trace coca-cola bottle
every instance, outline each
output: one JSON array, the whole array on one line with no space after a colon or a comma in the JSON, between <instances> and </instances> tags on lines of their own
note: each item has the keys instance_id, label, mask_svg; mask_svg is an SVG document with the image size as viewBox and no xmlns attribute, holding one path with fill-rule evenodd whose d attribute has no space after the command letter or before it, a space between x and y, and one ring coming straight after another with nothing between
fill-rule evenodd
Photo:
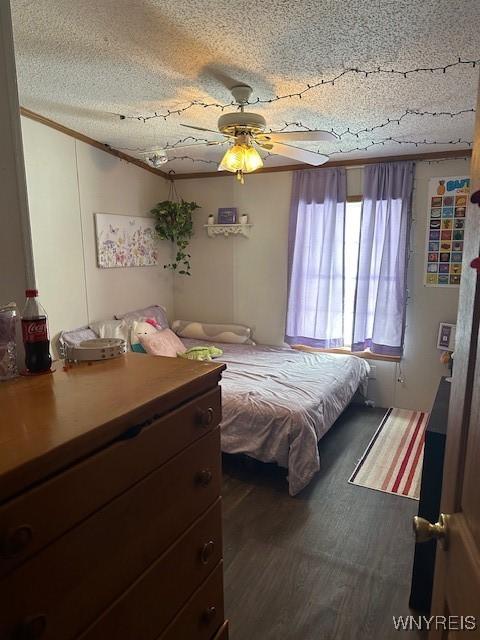
<instances>
[{"instance_id":1,"label":"coca-cola bottle","mask_svg":"<svg viewBox=\"0 0 480 640\"><path fill-rule=\"evenodd\" d=\"M25 353L25 361L28 372L33 373L40 373L50 370L51 366L51 359L49 345L47 318L45 311L38 301L37 297L39 292L35 289L28 289L26 292L26 302L22 316L22 330Z\"/></svg>"}]
</instances>

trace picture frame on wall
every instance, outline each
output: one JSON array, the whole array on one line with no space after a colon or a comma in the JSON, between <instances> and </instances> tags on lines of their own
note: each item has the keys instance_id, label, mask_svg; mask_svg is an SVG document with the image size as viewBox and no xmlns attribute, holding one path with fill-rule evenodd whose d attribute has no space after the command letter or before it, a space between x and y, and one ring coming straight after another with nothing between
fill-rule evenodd
<instances>
[{"instance_id":1,"label":"picture frame on wall","mask_svg":"<svg viewBox=\"0 0 480 640\"><path fill-rule=\"evenodd\" d=\"M229 207L227 208L219 208L217 216L217 224L236 224L238 220L238 211L236 207Z\"/></svg>"},{"instance_id":2,"label":"picture frame on wall","mask_svg":"<svg viewBox=\"0 0 480 640\"><path fill-rule=\"evenodd\" d=\"M96 241L97 266L102 269L126 267L136 267L155 266L159 264L158 247L158 241L155 229L155 219L148 217L130 216L105 213L94 213Z\"/></svg>"},{"instance_id":3,"label":"picture frame on wall","mask_svg":"<svg viewBox=\"0 0 480 640\"><path fill-rule=\"evenodd\" d=\"M444 351L453 351L455 342L456 326L455 324L440 322L439 329L437 339L437 349Z\"/></svg>"}]
</instances>

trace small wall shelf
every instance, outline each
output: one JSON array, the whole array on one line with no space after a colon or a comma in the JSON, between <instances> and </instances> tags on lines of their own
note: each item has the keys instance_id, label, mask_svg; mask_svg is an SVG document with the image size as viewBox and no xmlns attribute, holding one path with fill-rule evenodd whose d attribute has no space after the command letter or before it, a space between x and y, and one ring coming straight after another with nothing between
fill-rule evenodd
<instances>
[{"instance_id":1,"label":"small wall shelf","mask_svg":"<svg viewBox=\"0 0 480 640\"><path fill-rule=\"evenodd\" d=\"M230 235L239 235L243 236L247 238L250 236L250 230L253 225L251 224L207 224L203 226L206 230L209 237L214 237L222 235L227 238Z\"/></svg>"}]
</instances>

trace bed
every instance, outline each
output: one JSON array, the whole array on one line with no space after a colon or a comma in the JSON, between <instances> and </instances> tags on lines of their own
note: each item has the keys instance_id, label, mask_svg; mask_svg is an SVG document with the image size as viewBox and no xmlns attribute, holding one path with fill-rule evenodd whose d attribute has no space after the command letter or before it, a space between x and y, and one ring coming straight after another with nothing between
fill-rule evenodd
<instances>
[{"instance_id":1,"label":"bed","mask_svg":"<svg viewBox=\"0 0 480 640\"><path fill-rule=\"evenodd\" d=\"M289 493L294 496L308 484L320 468L318 443L359 390L365 397L369 367L365 360L350 355L303 352L292 349L253 344L250 338L251 329L240 325L216 325L175 321L172 328L179 333L186 348L201 345L216 345L224 351L219 360L227 364L221 384L223 418L221 424L222 450L227 453L244 454L263 462L273 462L288 469ZM131 312L114 320L107 320L60 334L58 350L62 353L66 345L73 345L93 337L116 337L119 330L130 332L130 322L138 318L155 317L159 326L168 327L165 310L157 304L149 307ZM185 326L189 332L195 329L196 339L181 336Z\"/></svg>"},{"instance_id":2,"label":"bed","mask_svg":"<svg viewBox=\"0 0 480 640\"><path fill-rule=\"evenodd\" d=\"M263 462L274 462L288 469L289 493L296 496L309 482L320 468L320 460L317 444L350 402L358 389L365 396L369 367L364 359L348 355L309 353L286 348L241 344L217 344L225 353L217 359L228 364L222 380L222 410L221 435L223 452L235 454L242 453ZM186 348L199 345L201 341L182 338Z\"/></svg>"}]
</instances>

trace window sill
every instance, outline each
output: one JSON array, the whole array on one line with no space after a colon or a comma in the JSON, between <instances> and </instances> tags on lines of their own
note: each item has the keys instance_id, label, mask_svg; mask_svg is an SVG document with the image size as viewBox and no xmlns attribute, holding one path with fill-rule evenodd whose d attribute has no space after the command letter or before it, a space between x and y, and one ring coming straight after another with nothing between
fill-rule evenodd
<instances>
[{"instance_id":1,"label":"window sill","mask_svg":"<svg viewBox=\"0 0 480 640\"><path fill-rule=\"evenodd\" d=\"M291 348L301 351L310 352L328 353L347 354L352 355L369 360L374 360L390 362L401 362L401 356L392 356L373 353L369 350L353 352L348 348L344 347L338 348L316 348L300 344L291 345Z\"/></svg>"}]
</instances>

